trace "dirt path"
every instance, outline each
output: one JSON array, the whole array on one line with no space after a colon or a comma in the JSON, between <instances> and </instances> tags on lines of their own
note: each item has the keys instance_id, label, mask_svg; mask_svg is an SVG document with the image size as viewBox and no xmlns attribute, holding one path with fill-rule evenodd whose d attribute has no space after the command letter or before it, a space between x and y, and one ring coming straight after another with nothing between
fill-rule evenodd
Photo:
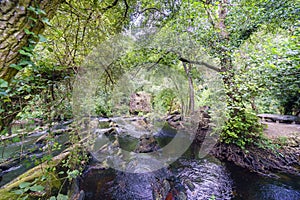
<instances>
[{"instance_id":1,"label":"dirt path","mask_svg":"<svg viewBox=\"0 0 300 200\"><path fill-rule=\"evenodd\" d=\"M289 124L281 123L267 122L263 122L263 124L267 125L267 127L268 128L264 129L264 133L271 139L274 139L280 137L285 137L300 136L300 124Z\"/></svg>"}]
</instances>

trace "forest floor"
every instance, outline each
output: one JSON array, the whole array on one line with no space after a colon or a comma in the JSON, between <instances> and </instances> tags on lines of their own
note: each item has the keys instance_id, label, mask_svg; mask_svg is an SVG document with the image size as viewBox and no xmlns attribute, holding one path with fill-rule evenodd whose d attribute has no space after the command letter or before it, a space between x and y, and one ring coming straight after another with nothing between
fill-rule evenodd
<instances>
[{"instance_id":1,"label":"forest floor","mask_svg":"<svg viewBox=\"0 0 300 200\"><path fill-rule=\"evenodd\" d=\"M287 137L287 138L291 137L300 136L300 124L290 124L280 123L268 122L264 122L262 123L268 126L264 130L265 135L271 139L275 139L281 137Z\"/></svg>"}]
</instances>

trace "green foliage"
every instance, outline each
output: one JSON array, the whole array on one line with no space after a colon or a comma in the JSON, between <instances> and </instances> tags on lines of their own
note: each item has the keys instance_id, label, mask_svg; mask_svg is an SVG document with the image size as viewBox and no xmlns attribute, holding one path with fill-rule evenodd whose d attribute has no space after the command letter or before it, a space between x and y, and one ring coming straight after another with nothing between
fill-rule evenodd
<instances>
[{"instance_id":1,"label":"green foliage","mask_svg":"<svg viewBox=\"0 0 300 200\"><path fill-rule=\"evenodd\" d=\"M96 103L95 114L96 112L97 116L108 117L112 116L112 108L110 96L110 92L107 91L107 92L100 90L98 90L97 98L96 101L97 101Z\"/></svg>"},{"instance_id":2,"label":"green foliage","mask_svg":"<svg viewBox=\"0 0 300 200\"><path fill-rule=\"evenodd\" d=\"M222 138L221 140L226 143L231 143L235 144L243 149L245 149L247 145L249 145L255 142L259 139L261 139L262 129L261 125L258 120L258 118L254 112L252 110L239 108L241 109L236 110L236 113L234 113L235 117L229 117L223 128ZM230 115L233 116L233 114Z\"/></svg>"},{"instance_id":3,"label":"green foliage","mask_svg":"<svg viewBox=\"0 0 300 200\"><path fill-rule=\"evenodd\" d=\"M95 113L96 111L97 116L108 117L112 116L112 112L110 107L107 105L98 105L96 108Z\"/></svg>"},{"instance_id":4,"label":"green foliage","mask_svg":"<svg viewBox=\"0 0 300 200\"><path fill-rule=\"evenodd\" d=\"M292 32L288 32L279 28L277 34L268 34L262 31L252 36L252 40L257 42L256 43L248 42L241 48L240 55L237 55L237 62L242 63L244 67L239 75L239 78L244 88L243 91L246 99L253 98L256 102L257 108L259 112L276 113L294 114L298 110L300 105L299 92L300 83L299 80L299 65L300 65L298 57L299 53L298 42L299 44L299 37L294 36L298 34L296 30ZM243 58L238 57L243 54Z\"/></svg>"},{"instance_id":5,"label":"green foliage","mask_svg":"<svg viewBox=\"0 0 300 200\"><path fill-rule=\"evenodd\" d=\"M36 42L40 37L35 33L27 29L24 29L25 34L29 36L28 45L19 50L20 55L21 53L21 58L18 63L12 64L9 66L19 71L18 75L7 85L1 78L0 85L0 112L1 116L0 121L0 131L6 130L7 133L9 124L15 117L23 108L26 103L31 100L34 95L34 91L40 91L45 88L45 83L42 81L40 73L36 73L37 77L33 75L38 69L36 64L33 61L37 55L33 52ZM29 7L28 10L35 12L37 16L45 14L44 12L38 8ZM33 27L37 25L36 20L31 23Z\"/></svg>"},{"instance_id":6,"label":"green foliage","mask_svg":"<svg viewBox=\"0 0 300 200\"><path fill-rule=\"evenodd\" d=\"M57 196L52 196L48 199L51 200L67 200L70 198L66 195L62 194L58 194Z\"/></svg>"},{"instance_id":7,"label":"green foliage","mask_svg":"<svg viewBox=\"0 0 300 200\"><path fill-rule=\"evenodd\" d=\"M175 92L175 91L170 88L164 88L166 89L162 89L159 93L155 95L153 102L155 109L156 110L160 110L165 113L170 113L174 110L179 109L178 106L178 98Z\"/></svg>"},{"instance_id":8,"label":"green foliage","mask_svg":"<svg viewBox=\"0 0 300 200\"><path fill-rule=\"evenodd\" d=\"M19 189L15 190L14 191L15 194L20 195L19 198L25 199L24 200L29 198L29 194L27 193L32 192L37 192L41 194L44 190L45 189L44 186L40 185L37 183L37 178L35 181L31 182L23 182L19 184Z\"/></svg>"},{"instance_id":9,"label":"green foliage","mask_svg":"<svg viewBox=\"0 0 300 200\"><path fill-rule=\"evenodd\" d=\"M215 200L216 199L215 195L213 195L208 199L211 200Z\"/></svg>"}]
</instances>

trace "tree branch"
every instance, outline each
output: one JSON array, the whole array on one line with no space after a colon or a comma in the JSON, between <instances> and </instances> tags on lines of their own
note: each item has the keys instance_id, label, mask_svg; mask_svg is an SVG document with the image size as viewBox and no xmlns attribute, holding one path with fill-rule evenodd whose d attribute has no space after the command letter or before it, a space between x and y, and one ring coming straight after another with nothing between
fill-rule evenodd
<instances>
[{"instance_id":1,"label":"tree branch","mask_svg":"<svg viewBox=\"0 0 300 200\"><path fill-rule=\"evenodd\" d=\"M124 0L124 2L126 9L125 7L124 20L126 18L128 13L129 7L128 2L127 4L127 0Z\"/></svg>"},{"instance_id":2,"label":"tree branch","mask_svg":"<svg viewBox=\"0 0 300 200\"><path fill-rule=\"evenodd\" d=\"M119 0L115 0L112 4L102 9L103 11L104 12L105 12L110 9L117 5L118 1Z\"/></svg>"},{"instance_id":3,"label":"tree branch","mask_svg":"<svg viewBox=\"0 0 300 200\"><path fill-rule=\"evenodd\" d=\"M157 12L158 12L166 17L167 15L161 11L157 8L153 7L154 8L147 8L143 10L138 12L138 14L142 14L147 11L152 10L156 11Z\"/></svg>"},{"instance_id":4,"label":"tree branch","mask_svg":"<svg viewBox=\"0 0 300 200\"><path fill-rule=\"evenodd\" d=\"M201 61L192 61L185 58L180 57L179 60L185 63L200 65L203 65L208 68L217 72L221 72L220 68L217 67L209 64L205 62Z\"/></svg>"}]
</instances>

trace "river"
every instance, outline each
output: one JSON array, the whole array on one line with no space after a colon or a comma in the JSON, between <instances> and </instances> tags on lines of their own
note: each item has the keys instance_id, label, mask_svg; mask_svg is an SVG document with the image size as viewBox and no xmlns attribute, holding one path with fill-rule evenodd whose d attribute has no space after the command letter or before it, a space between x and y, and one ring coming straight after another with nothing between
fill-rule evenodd
<instances>
[{"instance_id":1,"label":"river","mask_svg":"<svg viewBox=\"0 0 300 200\"><path fill-rule=\"evenodd\" d=\"M240 168L229 163L222 162L210 156L202 158L197 158L194 148L190 148L182 156L169 166L158 170L144 173L131 173L108 168L96 167L100 164L95 160L88 165L82 176L78 178L78 184L79 190L83 190L85 195L85 200L94 200L98 199L105 200L113 199L118 200L140 200L163 199L167 198L168 200L177 199L204 200L208 199L233 200L300 200L300 177L283 174L278 174L278 178L269 177L256 174ZM33 166L32 161L26 159L11 168L2 171L0 186L5 184L14 178ZM169 142L175 134L174 130L168 128L161 131L154 136L159 146L163 146ZM136 138L125 135L121 135L119 139L120 146L127 146L128 150L132 150L138 142ZM27 149L34 148L36 139L44 132L38 132L27 137L23 142L23 149ZM10 143L5 146L6 157L19 151L21 143ZM63 135L56 138L61 144L67 141ZM34 155L39 156L40 152L38 152ZM0 151L3 150L3 146L1 146Z\"/></svg>"}]
</instances>

